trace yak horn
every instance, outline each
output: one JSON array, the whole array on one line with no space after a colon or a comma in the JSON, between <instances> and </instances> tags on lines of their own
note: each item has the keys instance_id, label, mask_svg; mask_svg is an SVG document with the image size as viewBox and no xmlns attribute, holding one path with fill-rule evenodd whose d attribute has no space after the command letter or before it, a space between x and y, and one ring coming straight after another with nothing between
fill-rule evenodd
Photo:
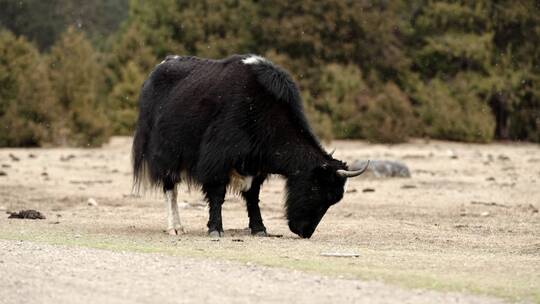
<instances>
[{"instance_id":1,"label":"yak horn","mask_svg":"<svg viewBox=\"0 0 540 304\"><path fill-rule=\"evenodd\" d=\"M365 172L369 166L370 161L368 160L366 164L363 169L353 171L345 170L339 169L341 170L337 170L337 174L340 176L349 178L358 176Z\"/></svg>"},{"instance_id":2,"label":"yak horn","mask_svg":"<svg viewBox=\"0 0 540 304\"><path fill-rule=\"evenodd\" d=\"M329 153L328 154L329 156L333 156L334 152L335 154L336 149L335 148Z\"/></svg>"}]
</instances>

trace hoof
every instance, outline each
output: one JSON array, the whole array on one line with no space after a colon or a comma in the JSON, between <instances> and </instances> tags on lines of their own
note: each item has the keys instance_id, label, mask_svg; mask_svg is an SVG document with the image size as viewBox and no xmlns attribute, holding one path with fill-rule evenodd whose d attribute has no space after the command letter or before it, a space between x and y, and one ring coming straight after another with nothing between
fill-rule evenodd
<instances>
[{"instance_id":1,"label":"hoof","mask_svg":"<svg viewBox=\"0 0 540 304\"><path fill-rule=\"evenodd\" d=\"M166 230L166 232L168 235L177 236L175 235L185 234L186 232L184 228L182 227L178 227L180 228L170 228Z\"/></svg>"},{"instance_id":2,"label":"hoof","mask_svg":"<svg viewBox=\"0 0 540 304\"><path fill-rule=\"evenodd\" d=\"M266 231L258 231L250 233L253 235L251 236L263 237L267 237L268 235Z\"/></svg>"},{"instance_id":3,"label":"hoof","mask_svg":"<svg viewBox=\"0 0 540 304\"><path fill-rule=\"evenodd\" d=\"M208 232L209 237L214 238L219 238L224 236L224 232L216 231L218 230L212 230L214 231L209 231L209 234Z\"/></svg>"}]
</instances>

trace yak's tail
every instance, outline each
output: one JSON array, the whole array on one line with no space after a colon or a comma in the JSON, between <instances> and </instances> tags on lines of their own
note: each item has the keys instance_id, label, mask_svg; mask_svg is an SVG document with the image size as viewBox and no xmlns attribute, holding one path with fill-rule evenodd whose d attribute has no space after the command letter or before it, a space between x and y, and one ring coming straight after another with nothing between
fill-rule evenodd
<instances>
[{"instance_id":1,"label":"yak's tail","mask_svg":"<svg viewBox=\"0 0 540 304\"><path fill-rule=\"evenodd\" d=\"M133 187L132 191L136 193L140 192L141 186L145 189L151 184L151 182L147 156L147 151L150 139L150 135L152 130L152 123L149 119L152 109L149 109L145 102L145 98L148 98L147 90L147 86L150 85L146 80L142 87L139 99L139 115L133 141L132 148Z\"/></svg>"},{"instance_id":2,"label":"yak's tail","mask_svg":"<svg viewBox=\"0 0 540 304\"><path fill-rule=\"evenodd\" d=\"M147 161L145 158L145 153L147 144L149 137L149 131L140 121L135 132L133 141L132 150L133 183L133 192L138 193L140 190L141 186L146 187L148 180L148 170Z\"/></svg>"}]
</instances>

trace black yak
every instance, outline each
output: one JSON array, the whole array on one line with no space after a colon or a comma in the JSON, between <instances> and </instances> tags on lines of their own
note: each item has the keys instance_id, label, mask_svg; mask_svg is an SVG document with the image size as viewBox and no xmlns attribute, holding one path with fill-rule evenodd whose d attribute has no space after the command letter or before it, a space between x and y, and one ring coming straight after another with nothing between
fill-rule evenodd
<instances>
[{"instance_id":1,"label":"black yak","mask_svg":"<svg viewBox=\"0 0 540 304\"><path fill-rule=\"evenodd\" d=\"M240 193L246 202L251 233L257 235L267 235L259 209L259 193L261 185L270 174L277 174L286 178L286 214L290 230L303 238L310 238L328 208L342 199L347 178L359 175L365 170L349 171L345 163L335 159L323 149L307 122L298 89L287 72L264 58L253 55L236 55L225 59L215 60L193 57L169 56L152 71L142 88L139 103L140 111L132 149L134 181L134 186L138 187L146 181L150 186L162 188L165 194L168 213L167 231L171 234L176 234L184 231L179 218L176 201L176 185L181 182L200 186L209 204L208 234L212 236L223 236L221 208L228 187Z\"/></svg>"}]
</instances>

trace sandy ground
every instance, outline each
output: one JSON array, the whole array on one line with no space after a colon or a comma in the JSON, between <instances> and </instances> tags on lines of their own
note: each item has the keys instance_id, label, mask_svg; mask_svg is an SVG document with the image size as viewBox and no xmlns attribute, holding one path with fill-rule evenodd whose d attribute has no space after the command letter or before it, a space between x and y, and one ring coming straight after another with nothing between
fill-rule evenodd
<instances>
[{"instance_id":1,"label":"sandy ground","mask_svg":"<svg viewBox=\"0 0 540 304\"><path fill-rule=\"evenodd\" d=\"M404 290L378 283L328 278L295 271L248 265L227 261L197 260L186 258L175 258L158 254L153 255L48 245L14 241L0 241L0 248L4 253L0 270L5 279L0 280L0 295L3 303L73 303L76 297L78 303L251 303L261 302L282 303L436 303L499 303L494 299L468 296L462 294Z\"/></svg>"},{"instance_id":2,"label":"sandy ground","mask_svg":"<svg viewBox=\"0 0 540 304\"><path fill-rule=\"evenodd\" d=\"M132 195L129 162L130 138L114 138L110 144L100 149L0 149L0 212L30 208L41 210L48 218L44 220L18 220L0 216L0 303L26 302L24 296L44 302L72 302L74 298L83 303L98 299L120 302L205 302L222 296L227 302L301 301L328 302L334 297L342 302L492 302L500 299L513 302L540 302L540 146L530 144L502 144L480 145L418 141L401 145L371 145L360 142L334 142L331 146L337 148L336 157L350 162L356 159L385 159L402 161L410 167L413 176L409 179L378 179L366 177L352 180L344 200L329 211L310 240L299 239L289 231L282 214L283 180L274 178L265 184L261 196L261 210L269 233L282 234L283 238L254 238L246 232L247 218L243 201L232 195L227 197L223 214L226 237L214 242L205 236L207 213L200 192L180 188L179 202L182 220L188 231L185 235L174 237L164 235L165 219L164 202L160 194ZM358 258L342 258L321 256L326 252L356 253ZM97 202L97 207L87 204L90 197Z\"/></svg>"}]
</instances>

